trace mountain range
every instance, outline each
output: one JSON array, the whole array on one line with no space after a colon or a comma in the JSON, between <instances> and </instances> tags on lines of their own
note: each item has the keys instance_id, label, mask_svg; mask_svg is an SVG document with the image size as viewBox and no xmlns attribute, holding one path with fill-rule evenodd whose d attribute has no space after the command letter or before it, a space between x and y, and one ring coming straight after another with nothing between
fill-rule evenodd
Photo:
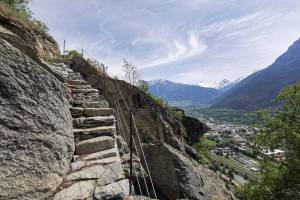
<instances>
[{"instance_id":1,"label":"mountain range","mask_svg":"<svg viewBox=\"0 0 300 200\"><path fill-rule=\"evenodd\" d=\"M262 108L266 108L275 106L280 104L276 101L276 97L284 87L295 83L300 80L300 38L294 44L289 47L287 51L277 58L273 64L259 71L258 71L243 79L239 79L232 81L225 79L208 87L202 83L199 85L192 85L174 82L166 80L157 80L149 82L149 92L167 101L174 101L178 102L185 101L195 103L211 105L212 108L224 108L238 110L254 110Z\"/></svg>"},{"instance_id":2,"label":"mountain range","mask_svg":"<svg viewBox=\"0 0 300 200\"><path fill-rule=\"evenodd\" d=\"M199 86L209 88L213 88L218 90L222 90L224 91L231 88L234 85L239 81L243 79L242 78L238 78L238 79L232 81L227 79L223 79L220 81L219 81L212 83L201 82L200 81Z\"/></svg>"},{"instance_id":3,"label":"mountain range","mask_svg":"<svg viewBox=\"0 0 300 200\"><path fill-rule=\"evenodd\" d=\"M150 81L149 84L149 92L156 96L160 97L166 101L170 102L174 101L179 102L186 102L186 101L194 103L206 104L212 101L219 93L218 89L202 87L197 85L192 85L180 83L172 82L173 81L159 79L159 80Z\"/></svg>"},{"instance_id":4,"label":"mountain range","mask_svg":"<svg viewBox=\"0 0 300 200\"><path fill-rule=\"evenodd\" d=\"M280 103L276 101L276 97L284 87L295 83L300 80L300 38L295 43L288 48L288 50L276 59L275 62L266 68L255 73L247 77L238 83L236 85L226 92L217 97L213 102L212 107L221 108L226 108L238 110L254 110L262 108L274 107Z\"/></svg>"}]
</instances>

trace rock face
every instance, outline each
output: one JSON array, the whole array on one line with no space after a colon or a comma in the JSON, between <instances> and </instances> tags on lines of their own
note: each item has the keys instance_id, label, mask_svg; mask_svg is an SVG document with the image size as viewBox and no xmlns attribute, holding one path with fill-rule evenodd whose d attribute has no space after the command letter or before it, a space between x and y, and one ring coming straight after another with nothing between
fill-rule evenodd
<instances>
[{"instance_id":1,"label":"rock face","mask_svg":"<svg viewBox=\"0 0 300 200\"><path fill-rule=\"evenodd\" d=\"M74 150L74 140L72 130L72 119L69 111L67 99L67 91L61 82L56 79L33 60L28 57L5 41L0 38L0 143L0 199L45 199L50 197L62 181L62 177L67 173Z\"/></svg>"},{"instance_id":2,"label":"rock face","mask_svg":"<svg viewBox=\"0 0 300 200\"><path fill-rule=\"evenodd\" d=\"M203 123L202 123L197 119L191 117L185 116L182 117L182 122L186 130L186 138L187 144L192 145L196 143L201 136L209 130L209 127Z\"/></svg>"},{"instance_id":3,"label":"rock face","mask_svg":"<svg viewBox=\"0 0 300 200\"><path fill-rule=\"evenodd\" d=\"M215 175L207 169L205 169L201 166L192 160L183 155L177 150L166 144L159 144L157 145L148 145L145 149L146 156L152 176L154 183L159 189L164 199L183 199L196 200L203 199L207 200L214 199L218 200L227 199L231 199L224 187L224 183Z\"/></svg>"},{"instance_id":4,"label":"rock face","mask_svg":"<svg viewBox=\"0 0 300 200\"><path fill-rule=\"evenodd\" d=\"M109 77L98 68L90 64L81 58L73 58L71 63L71 67L75 72L79 72L89 84L100 91L114 108L118 112L122 111L124 118L121 117L117 118L119 124L123 124L128 123L129 113L126 105L131 107L135 118L137 127L140 134L141 140L145 145L152 144L150 149L145 149L148 160L148 164L151 165L150 172L154 179L156 189L159 194L159 198L169 200L184 198L191 199L232 199L224 186L224 182L209 170L205 170L202 166L189 156L195 157L195 152L187 144L192 144L205 132L207 127L197 120L192 118L186 117L180 121L155 102L145 93L123 81L113 79ZM129 136L128 129L124 128L125 136L125 140L129 142ZM122 141L119 139L119 146L122 150ZM122 159L126 160L126 154ZM137 141L136 135L134 135L135 140ZM141 159L141 153L139 152L139 156Z\"/></svg>"},{"instance_id":5,"label":"rock face","mask_svg":"<svg viewBox=\"0 0 300 200\"><path fill-rule=\"evenodd\" d=\"M98 90L93 88L85 82L79 73L75 73L65 65L53 65L54 70L59 72L63 76L67 78L68 86L71 92L70 105L70 111L73 118L73 130L75 142L75 150L71 164L71 168L53 197L56 200L67 199L65 200L98 199L104 200L117 199L121 199L128 196L129 186L128 179L125 178L125 174L121 165L121 161L117 147L116 130L116 122L113 109L108 107L108 103L103 97Z\"/></svg>"},{"instance_id":6,"label":"rock face","mask_svg":"<svg viewBox=\"0 0 300 200\"><path fill-rule=\"evenodd\" d=\"M58 74L54 73L44 60L54 60L60 58L60 51L57 42L50 36L44 33L41 33L36 30L29 27L24 24L16 18L12 17L11 14L3 12L3 10L0 10L0 37L8 42L13 46L19 50L38 64L43 68L53 75L58 79L62 79Z\"/></svg>"}]
</instances>

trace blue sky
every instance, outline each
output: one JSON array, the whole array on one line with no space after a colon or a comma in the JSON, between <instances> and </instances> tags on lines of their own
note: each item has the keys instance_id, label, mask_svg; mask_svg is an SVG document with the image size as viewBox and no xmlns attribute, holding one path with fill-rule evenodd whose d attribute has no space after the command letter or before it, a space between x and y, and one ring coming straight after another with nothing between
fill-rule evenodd
<instances>
[{"instance_id":1,"label":"blue sky","mask_svg":"<svg viewBox=\"0 0 300 200\"><path fill-rule=\"evenodd\" d=\"M33 0L30 6L37 18L42 20L49 26L51 35L62 45L64 39L67 40L67 49L84 49L85 54L90 57L95 58L107 65L111 74L121 76L122 58L125 58L136 65L142 74L142 78L147 80L158 79L166 79L179 82L195 84L204 83L213 83L225 78L232 80L249 74L268 66L296 40L300 37L300 0L294 0L71 0Z\"/></svg>"}]
</instances>

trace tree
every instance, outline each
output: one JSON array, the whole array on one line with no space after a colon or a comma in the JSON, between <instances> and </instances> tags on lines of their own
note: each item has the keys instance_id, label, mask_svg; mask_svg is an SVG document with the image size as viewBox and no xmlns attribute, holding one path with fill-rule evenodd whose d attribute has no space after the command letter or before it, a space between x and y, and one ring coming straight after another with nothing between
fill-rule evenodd
<instances>
[{"instance_id":1,"label":"tree","mask_svg":"<svg viewBox=\"0 0 300 200\"><path fill-rule=\"evenodd\" d=\"M123 61L122 71L125 73L125 80L129 82L132 86L133 84L135 87L138 82L140 76L138 72L137 67L130 63L125 59Z\"/></svg>"},{"instance_id":2,"label":"tree","mask_svg":"<svg viewBox=\"0 0 300 200\"><path fill-rule=\"evenodd\" d=\"M265 149L272 149L279 148L284 150L287 152L286 159L277 163L274 162L269 159L265 161L262 165L263 176L261 182L250 182L238 191L238 197L243 200L248 200L252 199L263 200L267 199L269 200L300 199L300 81L296 84L288 87L283 90L278 97L278 100L283 101L284 105L276 112L271 113L266 111L259 112L259 116L263 120L264 124L256 140L256 146L260 152Z\"/></svg>"},{"instance_id":3,"label":"tree","mask_svg":"<svg viewBox=\"0 0 300 200\"><path fill-rule=\"evenodd\" d=\"M228 175L232 180L234 177L234 170L231 168L229 168L228 171Z\"/></svg>"}]
</instances>

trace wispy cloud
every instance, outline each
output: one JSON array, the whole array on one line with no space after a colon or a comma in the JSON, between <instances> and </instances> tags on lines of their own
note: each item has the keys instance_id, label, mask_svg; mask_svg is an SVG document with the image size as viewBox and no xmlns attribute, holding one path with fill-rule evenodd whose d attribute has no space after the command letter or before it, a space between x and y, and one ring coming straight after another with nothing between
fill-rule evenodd
<instances>
[{"instance_id":1,"label":"wispy cloud","mask_svg":"<svg viewBox=\"0 0 300 200\"><path fill-rule=\"evenodd\" d=\"M207 48L207 45L202 41L201 40L197 34L191 31L185 41L181 41L176 39L174 40L169 41L166 39L161 42L164 48L162 50L162 54L158 55L150 60L141 65L141 68L144 68L157 66L167 64L171 64L178 61L183 60L199 55L204 52Z\"/></svg>"},{"instance_id":2,"label":"wispy cloud","mask_svg":"<svg viewBox=\"0 0 300 200\"><path fill-rule=\"evenodd\" d=\"M114 74L120 74L121 59L125 57L137 65L143 73L145 79L154 79L161 78L190 83L209 82L214 82L224 78L233 79L250 73L256 69L267 66L300 36L300 2L296 0L276 0L255 0L251 1L223 0L214 1L206 0L192 0L188 1L176 0L147 0L143 1L137 0L114 1L108 0L77 0L71 3L67 0L35 0L30 4L37 17L43 20L49 25L52 35L61 43L66 38L68 49L84 49L85 55L96 58L110 66L110 72Z\"/></svg>"}]
</instances>

